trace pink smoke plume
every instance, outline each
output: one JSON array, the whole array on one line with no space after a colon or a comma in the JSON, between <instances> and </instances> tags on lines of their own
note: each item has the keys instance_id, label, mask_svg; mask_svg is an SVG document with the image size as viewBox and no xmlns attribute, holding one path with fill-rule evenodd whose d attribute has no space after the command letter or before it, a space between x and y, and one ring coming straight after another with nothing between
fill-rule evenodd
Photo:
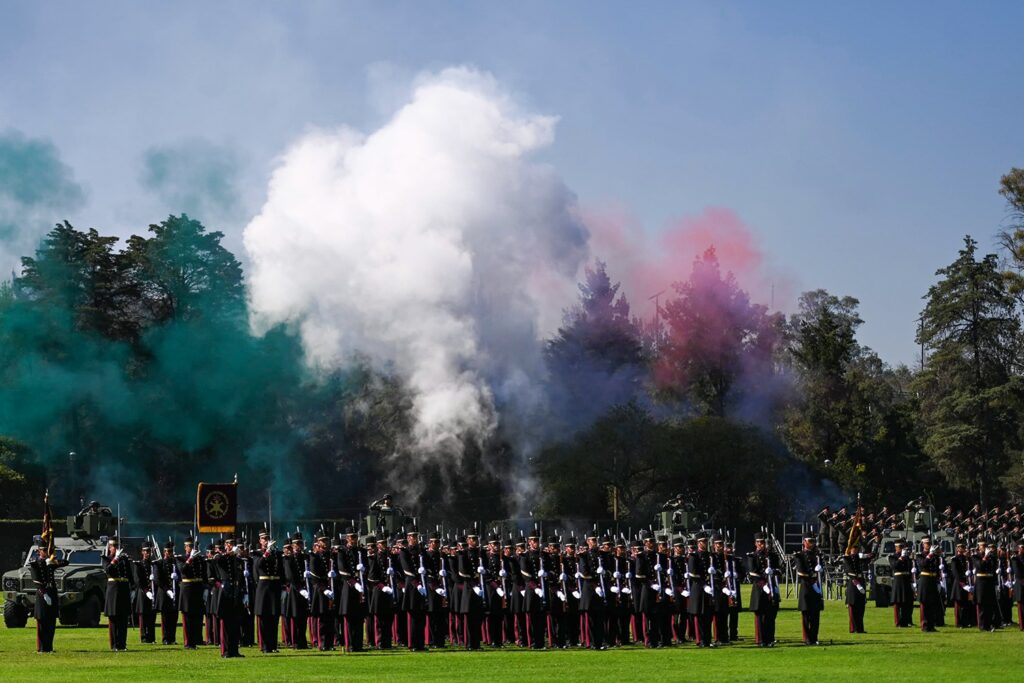
<instances>
[{"instance_id":1,"label":"pink smoke plume","mask_svg":"<svg viewBox=\"0 0 1024 683\"><path fill-rule=\"evenodd\" d=\"M666 289L661 304L674 295L671 284L689 279L694 259L710 247L714 247L723 272L732 272L740 286L748 292L752 301L779 310L788 311L795 299L795 285L791 278L771 267L751 230L732 209L720 207L708 207L700 215L683 217L656 235L649 235L641 224L622 210L587 210L584 219L591 233L591 247L593 255L607 262L609 275L620 282L636 312L646 318L654 313L653 303L647 298Z\"/></svg>"}]
</instances>

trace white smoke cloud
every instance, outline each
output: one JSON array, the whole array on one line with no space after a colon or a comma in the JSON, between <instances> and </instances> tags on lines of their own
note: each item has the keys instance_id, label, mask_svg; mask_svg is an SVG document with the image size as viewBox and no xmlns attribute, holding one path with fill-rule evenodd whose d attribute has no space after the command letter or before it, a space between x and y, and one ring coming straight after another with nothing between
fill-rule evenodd
<instances>
[{"instance_id":1,"label":"white smoke cloud","mask_svg":"<svg viewBox=\"0 0 1024 683\"><path fill-rule=\"evenodd\" d=\"M543 371L539 340L551 330L575 292L575 276L586 255L587 231L578 217L575 197L551 168L530 160L530 154L552 142L556 118L526 112L486 74L458 67L418 79L409 101L381 128L366 136L347 128L310 132L286 151L271 178L266 203L243 233L251 263L250 288L256 330L284 321L298 325L311 362L330 368L343 364L358 351L403 374L414 394L416 454L459 456L464 439L486 440L501 423L521 439L543 407L543 393L538 389Z\"/></svg>"}]
</instances>

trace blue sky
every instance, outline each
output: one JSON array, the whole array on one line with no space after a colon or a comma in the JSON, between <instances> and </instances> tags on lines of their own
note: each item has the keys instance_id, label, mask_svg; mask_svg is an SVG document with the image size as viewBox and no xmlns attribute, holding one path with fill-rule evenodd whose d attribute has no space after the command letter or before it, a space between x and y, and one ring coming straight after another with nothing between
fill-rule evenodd
<instances>
[{"instance_id":1,"label":"blue sky","mask_svg":"<svg viewBox=\"0 0 1024 683\"><path fill-rule=\"evenodd\" d=\"M731 207L751 228L772 266L802 289L821 288L862 300L862 340L892 363L915 360L914 323L935 270L952 260L966 232L988 245L1007 218L997 179L1011 167L1024 165L1020 40L1024 3L532 3L215 3L23 3L0 0L0 130L50 140L84 191L84 200L54 216L126 236L185 206L228 233L229 245L240 253L240 230L260 205L275 158L310 126L348 125L370 131L400 105L417 73L465 63L490 72L529 109L560 116L555 143L542 153L587 206L619 206L655 234L674 219L714 206ZM188 186L192 182L222 188L215 200ZM199 171L181 168L198 159Z\"/></svg>"}]
</instances>

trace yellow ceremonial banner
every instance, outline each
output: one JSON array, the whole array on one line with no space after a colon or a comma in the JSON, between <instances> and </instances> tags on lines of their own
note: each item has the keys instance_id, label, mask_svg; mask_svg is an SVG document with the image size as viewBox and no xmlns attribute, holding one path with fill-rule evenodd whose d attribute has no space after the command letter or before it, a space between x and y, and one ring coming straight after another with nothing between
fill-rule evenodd
<instances>
[{"instance_id":1,"label":"yellow ceremonial banner","mask_svg":"<svg viewBox=\"0 0 1024 683\"><path fill-rule=\"evenodd\" d=\"M237 515L237 482L229 483L202 483L198 484L197 497L197 512L196 516L199 533L233 533L236 527Z\"/></svg>"}]
</instances>

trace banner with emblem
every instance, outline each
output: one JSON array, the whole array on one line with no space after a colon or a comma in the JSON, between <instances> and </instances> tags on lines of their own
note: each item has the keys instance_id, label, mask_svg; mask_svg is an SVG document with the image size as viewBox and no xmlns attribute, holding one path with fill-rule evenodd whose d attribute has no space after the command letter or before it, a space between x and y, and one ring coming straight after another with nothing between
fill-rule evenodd
<instances>
[{"instance_id":1,"label":"banner with emblem","mask_svg":"<svg viewBox=\"0 0 1024 683\"><path fill-rule=\"evenodd\" d=\"M231 483L211 483L199 482L197 496L197 510L198 532L203 533L222 533L235 531L237 519L237 489L238 485L237 480Z\"/></svg>"}]
</instances>

